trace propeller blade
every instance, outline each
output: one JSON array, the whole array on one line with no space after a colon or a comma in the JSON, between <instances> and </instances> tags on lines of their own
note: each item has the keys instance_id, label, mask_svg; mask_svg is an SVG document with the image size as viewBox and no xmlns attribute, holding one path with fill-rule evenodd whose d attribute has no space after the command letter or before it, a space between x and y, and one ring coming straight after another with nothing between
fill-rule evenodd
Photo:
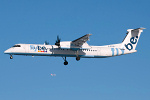
<instances>
[{"instance_id":1,"label":"propeller blade","mask_svg":"<svg viewBox=\"0 0 150 100\"><path fill-rule=\"evenodd\" d=\"M61 38L60 40L59 35L57 35L57 42L60 42Z\"/></svg>"},{"instance_id":2,"label":"propeller blade","mask_svg":"<svg viewBox=\"0 0 150 100\"><path fill-rule=\"evenodd\" d=\"M49 42L45 41L45 45L49 45Z\"/></svg>"},{"instance_id":3,"label":"propeller blade","mask_svg":"<svg viewBox=\"0 0 150 100\"><path fill-rule=\"evenodd\" d=\"M61 40L57 34L57 39L55 45L60 46L60 42Z\"/></svg>"}]
</instances>

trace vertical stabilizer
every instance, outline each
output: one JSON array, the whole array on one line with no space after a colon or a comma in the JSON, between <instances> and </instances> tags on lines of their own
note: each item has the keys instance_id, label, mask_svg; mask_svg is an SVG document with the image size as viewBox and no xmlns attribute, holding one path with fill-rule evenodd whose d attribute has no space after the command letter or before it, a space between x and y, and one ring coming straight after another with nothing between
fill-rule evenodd
<instances>
[{"instance_id":1,"label":"vertical stabilizer","mask_svg":"<svg viewBox=\"0 0 150 100\"><path fill-rule=\"evenodd\" d=\"M122 43L122 48L125 49L130 50L128 51L135 50L139 39L141 34L142 31L143 33L143 29L146 29L144 28L138 28L136 29L129 29L127 30L128 32L125 38Z\"/></svg>"}]
</instances>

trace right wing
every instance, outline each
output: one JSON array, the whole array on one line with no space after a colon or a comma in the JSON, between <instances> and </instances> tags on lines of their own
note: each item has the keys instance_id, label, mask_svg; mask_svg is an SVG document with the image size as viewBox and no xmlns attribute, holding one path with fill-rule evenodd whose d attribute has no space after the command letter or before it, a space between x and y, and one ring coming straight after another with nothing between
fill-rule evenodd
<instances>
[{"instance_id":1,"label":"right wing","mask_svg":"<svg viewBox=\"0 0 150 100\"><path fill-rule=\"evenodd\" d=\"M89 40L89 36L93 35L91 34L87 34L73 41L72 42L73 45L81 47L85 42Z\"/></svg>"}]
</instances>

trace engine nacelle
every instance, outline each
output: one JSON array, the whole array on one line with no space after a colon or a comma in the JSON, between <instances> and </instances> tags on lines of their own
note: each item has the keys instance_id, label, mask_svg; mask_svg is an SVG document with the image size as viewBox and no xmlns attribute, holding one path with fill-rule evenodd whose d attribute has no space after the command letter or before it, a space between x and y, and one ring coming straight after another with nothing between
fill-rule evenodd
<instances>
[{"instance_id":1,"label":"engine nacelle","mask_svg":"<svg viewBox=\"0 0 150 100\"><path fill-rule=\"evenodd\" d=\"M70 49L71 45L71 41L62 41L64 42L60 42L60 48L65 48L63 49L67 48L65 49Z\"/></svg>"}]
</instances>

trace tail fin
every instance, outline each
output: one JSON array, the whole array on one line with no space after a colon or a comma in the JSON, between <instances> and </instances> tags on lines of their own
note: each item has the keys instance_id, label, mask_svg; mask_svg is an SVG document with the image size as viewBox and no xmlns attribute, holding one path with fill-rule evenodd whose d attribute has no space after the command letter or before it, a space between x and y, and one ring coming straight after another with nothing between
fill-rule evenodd
<instances>
[{"instance_id":1,"label":"tail fin","mask_svg":"<svg viewBox=\"0 0 150 100\"><path fill-rule=\"evenodd\" d=\"M125 38L122 43L122 48L129 50L129 51L134 50L135 50L139 39L141 34L142 31L143 33L143 29L146 29L144 28L139 28L135 29L129 29L127 30L128 32Z\"/></svg>"}]
</instances>

